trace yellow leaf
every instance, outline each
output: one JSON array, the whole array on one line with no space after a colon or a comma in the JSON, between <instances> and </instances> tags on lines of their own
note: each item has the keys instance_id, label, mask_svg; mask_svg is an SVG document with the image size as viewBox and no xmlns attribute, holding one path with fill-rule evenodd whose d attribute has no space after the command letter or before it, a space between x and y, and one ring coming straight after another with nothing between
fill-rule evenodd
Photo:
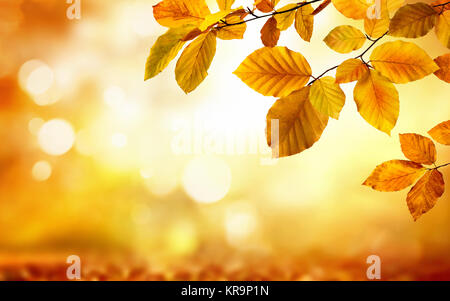
<instances>
[{"instance_id":1,"label":"yellow leaf","mask_svg":"<svg viewBox=\"0 0 450 301\"><path fill-rule=\"evenodd\" d=\"M391 160L378 165L372 173L362 185L368 186L378 191L389 192L402 190L413 184L424 172L426 169L420 164L404 160Z\"/></svg>"},{"instance_id":2,"label":"yellow leaf","mask_svg":"<svg viewBox=\"0 0 450 301\"><path fill-rule=\"evenodd\" d=\"M387 79L374 70L370 70L356 84L354 91L354 99L357 105L358 111L363 118L370 124L376 128L390 135L391 130L394 128L399 114L399 95L394 85Z\"/></svg>"},{"instance_id":3,"label":"yellow leaf","mask_svg":"<svg viewBox=\"0 0 450 301\"><path fill-rule=\"evenodd\" d=\"M159 37L151 49L150 54L148 58L146 63L145 74L145 80L152 78L158 74L166 68L169 63L173 60L181 49L184 44L181 40L192 28L192 26L183 26L185 27L173 28L169 29L166 33Z\"/></svg>"},{"instance_id":4,"label":"yellow leaf","mask_svg":"<svg viewBox=\"0 0 450 301\"><path fill-rule=\"evenodd\" d=\"M380 37L384 34L389 30L390 19L387 17L383 17L379 19L375 18L375 19L364 18L364 29L365 31L371 38L376 39Z\"/></svg>"},{"instance_id":5,"label":"yellow leaf","mask_svg":"<svg viewBox=\"0 0 450 301\"><path fill-rule=\"evenodd\" d=\"M273 47L277 45L278 40L280 36L280 31L277 27L277 23L276 18L272 17L267 20L267 21L261 30L261 40L263 44L267 47Z\"/></svg>"},{"instance_id":6,"label":"yellow leaf","mask_svg":"<svg viewBox=\"0 0 450 301\"><path fill-rule=\"evenodd\" d=\"M218 38L225 40L240 39L242 39L247 28L247 24L245 23L241 23L243 24L239 24L230 26L226 26L220 27L217 33ZM226 16L225 21L229 24L234 24L238 23L242 21L241 17L237 15Z\"/></svg>"},{"instance_id":7,"label":"yellow leaf","mask_svg":"<svg viewBox=\"0 0 450 301\"><path fill-rule=\"evenodd\" d=\"M295 27L297 32L303 40L307 41L309 42L311 38L313 32L314 22L314 17L312 14L313 10L312 6L310 4L303 6L298 9L295 14Z\"/></svg>"},{"instance_id":8,"label":"yellow leaf","mask_svg":"<svg viewBox=\"0 0 450 301\"><path fill-rule=\"evenodd\" d=\"M412 161L418 163L429 165L435 163L436 159L436 149L434 144L431 139L417 134L400 134L400 139L401 147L402 151L407 158Z\"/></svg>"},{"instance_id":9,"label":"yellow leaf","mask_svg":"<svg viewBox=\"0 0 450 301\"><path fill-rule=\"evenodd\" d=\"M186 94L192 91L204 80L207 75L207 71L215 54L216 48L216 34L214 30L201 35L186 48L181 55L177 63L175 71L176 79L178 84Z\"/></svg>"},{"instance_id":10,"label":"yellow leaf","mask_svg":"<svg viewBox=\"0 0 450 301\"><path fill-rule=\"evenodd\" d=\"M449 121L443 122L438 125L432 129L428 132L433 139L438 142L445 145L450 145L450 119Z\"/></svg>"},{"instance_id":11,"label":"yellow leaf","mask_svg":"<svg viewBox=\"0 0 450 301\"><path fill-rule=\"evenodd\" d=\"M318 111L322 113L335 119L338 119L341 111L345 103L345 95L339 85L335 83L335 79L332 77L324 77L315 81L311 86L310 92L309 99L314 108Z\"/></svg>"},{"instance_id":12,"label":"yellow leaf","mask_svg":"<svg viewBox=\"0 0 450 301\"><path fill-rule=\"evenodd\" d=\"M160 25L168 27L178 27L187 24L195 25L197 26L201 24L206 16L211 14L209 9L206 4L204 0L164 0L153 7L153 13L156 20Z\"/></svg>"},{"instance_id":13,"label":"yellow leaf","mask_svg":"<svg viewBox=\"0 0 450 301\"><path fill-rule=\"evenodd\" d=\"M439 14L436 25L435 30L436 35L439 40L445 47L450 48L450 11L449 10L445 11L440 15Z\"/></svg>"},{"instance_id":14,"label":"yellow leaf","mask_svg":"<svg viewBox=\"0 0 450 301\"><path fill-rule=\"evenodd\" d=\"M255 7L259 10L266 13L272 12L274 8L278 3L281 0L255 0Z\"/></svg>"},{"instance_id":15,"label":"yellow leaf","mask_svg":"<svg viewBox=\"0 0 450 301\"><path fill-rule=\"evenodd\" d=\"M394 83L406 83L412 81L418 80L438 70L439 68L435 62L429 57L427 53L416 45L412 43L400 41L393 42L387 42L377 47L372 53L370 59L375 69Z\"/></svg>"},{"instance_id":16,"label":"yellow leaf","mask_svg":"<svg viewBox=\"0 0 450 301\"><path fill-rule=\"evenodd\" d=\"M390 23L389 32L390 35L398 37L413 38L421 37L427 34L434 26L436 21L436 17L437 13L432 7L427 4L423 3L416 3L414 4L409 4L400 8L396 13L392 19Z\"/></svg>"},{"instance_id":17,"label":"yellow leaf","mask_svg":"<svg viewBox=\"0 0 450 301\"><path fill-rule=\"evenodd\" d=\"M314 109L308 99L310 88L309 86L292 93L288 96L277 100L267 114L267 138L268 144L273 150L274 157L281 157L290 156L301 152L311 147L314 143L318 141L327 125L328 121L328 117ZM272 132L272 130L278 130L278 132Z\"/></svg>"},{"instance_id":18,"label":"yellow leaf","mask_svg":"<svg viewBox=\"0 0 450 301\"><path fill-rule=\"evenodd\" d=\"M231 9L232 5L234 4L235 0L216 0L218 4L220 10L227 10Z\"/></svg>"},{"instance_id":19,"label":"yellow leaf","mask_svg":"<svg viewBox=\"0 0 450 301\"><path fill-rule=\"evenodd\" d=\"M296 11L295 9L298 5L294 3L295 4L289 4L277 10L277 12L281 12L288 11L288 12L277 14L273 17L276 19L277 23L277 28L282 31L286 30L287 29L291 26L294 21L295 13L296 15Z\"/></svg>"},{"instance_id":20,"label":"yellow leaf","mask_svg":"<svg viewBox=\"0 0 450 301\"><path fill-rule=\"evenodd\" d=\"M336 72L336 83L347 83L358 80L364 76L369 69L361 60L357 59L348 59L339 65Z\"/></svg>"},{"instance_id":21,"label":"yellow leaf","mask_svg":"<svg viewBox=\"0 0 450 301\"><path fill-rule=\"evenodd\" d=\"M286 47L277 46L273 48L265 47L257 50L251 54L245 59L234 73L236 75L251 88L260 93L266 96L284 97L288 95L292 92L301 88L307 83L311 75L311 70L310 66L302 54L290 50Z\"/></svg>"},{"instance_id":22,"label":"yellow leaf","mask_svg":"<svg viewBox=\"0 0 450 301\"><path fill-rule=\"evenodd\" d=\"M438 78L448 83L450 83L450 53L448 53L438 57L434 60L437 65L438 65L440 69L433 73L438 77Z\"/></svg>"},{"instance_id":23,"label":"yellow leaf","mask_svg":"<svg viewBox=\"0 0 450 301\"><path fill-rule=\"evenodd\" d=\"M361 31L356 28L352 26L346 25L342 25L344 26L339 26L335 28L326 36L324 40L327 45L332 49L340 53L348 53L352 51L356 50L362 47L366 40L365 35Z\"/></svg>"},{"instance_id":24,"label":"yellow leaf","mask_svg":"<svg viewBox=\"0 0 450 301\"><path fill-rule=\"evenodd\" d=\"M411 214L415 221L425 213L432 209L435 205L437 201L443 194L445 189L445 185L443 177L441 173L437 170L429 170L425 174L416 184L409 192L407 196L407 204Z\"/></svg>"},{"instance_id":25,"label":"yellow leaf","mask_svg":"<svg viewBox=\"0 0 450 301\"><path fill-rule=\"evenodd\" d=\"M384 6L387 7L388 12L391 14L395 12L401 7L402 7L405 1L403 0L382 0L382 5L386 5Z\"/></svg>"},{"instance_id":26,"label":"yellow leaf","mask_svg":"<svg viewBox=\"0 0 450 301\"><path fill-rule=\"evenodd\" d=\"M333 5L335 6L337 10L345 16L349 18L356 19L362 19L366 17L368 8L375 2L371 0L370 1L362 0L332 0Z\"/></svg>"},{"instance_id":27,"label":"yellow leaf","mask_svg":"<svg viewBox=\"0 0 450 301\"><path fill-rule=\"evenodd\" d=\"M211 26L217 23L221 20L225 18L232 10L228 10L224 11L220 11L216 13L206 16L202 23L200 24L199 29L202 31L204 31Z\"/></svg>"}]
</instances>

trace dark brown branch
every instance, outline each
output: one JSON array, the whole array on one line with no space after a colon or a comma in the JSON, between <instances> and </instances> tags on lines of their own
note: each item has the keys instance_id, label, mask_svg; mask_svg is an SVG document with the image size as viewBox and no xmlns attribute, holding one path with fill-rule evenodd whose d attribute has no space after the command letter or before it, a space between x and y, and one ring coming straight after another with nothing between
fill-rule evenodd
<instances>
[{"instance_id":1,"label":"dark brown branch","mask_svg":"<svg viewBox=\"0 0 450 301\"><path fill-rule=\"evenodd\" d=\"M450 163L448 163L438 166L433 167L435 168L429 168L426 170L438 170L439 169L447 166L450 165Z\"/></svg>"},{"instance_id":2,"label":"dark brown branch","mask_svg":"<svg viewBox=\"0 0 450 301\"><path fill-rule=\"evenodd\" d=\"M450 4L450 1L448 1L445 3L434 5L433 6L433 7L446 6L448 4Z\"/></svg>"},{"instance_id":3,"label":"dark brown branch","mask_svg":"<svg viewBox=\"0 0 450 301\"><path fill-rule=\"evenodd\" d=\"M297 10L302 7L307 5L310 4L318 2L323 0L311 0L313 1L298 3L295 7L282 11L274 11L274 12L262 15L257 15L250 9L248 9L249 14L250 14L254 17L249 19L234 23L230 23L225 25L219 26L217 26L217 30L225 27L238 25L250 22L258 19L270 17L277 15L286 13Z\"/></svg>"}]
</instances>

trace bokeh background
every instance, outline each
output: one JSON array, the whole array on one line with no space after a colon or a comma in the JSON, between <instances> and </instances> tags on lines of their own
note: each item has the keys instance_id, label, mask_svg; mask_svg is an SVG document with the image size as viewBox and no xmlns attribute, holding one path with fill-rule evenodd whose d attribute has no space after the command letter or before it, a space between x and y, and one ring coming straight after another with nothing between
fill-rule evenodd
<instances>
[{"instance_id":1,"label":"bokeh background","mask_svg":"<svg viewBox=\"0 0 450 301\"><path fill-rule=\"evenodd\" d=\"M62 0L0 0L0 279L65 279L66 256L74 254L81 256L83 279L188 280L366 280L366 258L373 254L381 257L383 280L450 280L450 192L446 192L434 209L414 223L405 202L407 192L381 193L360 185L377 164L392 159L403 159L397 134L414 132L425 135L428 130L449 118L449 85L432 75L419 81L397 86L400 94L400 117L391 137L373 128L360 117L352 98L353 83L342 86L348 98L339 121L331 120L320 141L312 148L294 157L272 161L264 137L266 113L276 98L260 96L231 74L246 56L262 46L259 31L264 21L249 22L244 40L218 41L217 52L206 79L201 86L186 96L175 82L174 62L161 74L147 82L143 82L145 61L154 42L166 29L158 25L151 14L157 0L82 0L81 20L68 20L65 14L69 5ZM363 23L342 17L331 4L316 17L314 34L310 44L300 39L293 27L282 33L279 44L302 53L309 62L315 75L357 54L341 55L328 48L322 40L334 26L348 24L363 29ZM434 58L448 52L432 33L415 41ZM438 144L438 163L450 162L450 149ZM446 181L450 182L450 168L442 169ZM212 11L218 10L216 1L207 1ZM252 6L251 0L242 0L237 5ZM278 7L293 1L281 1Z\"/></svg>"}]
</instances>

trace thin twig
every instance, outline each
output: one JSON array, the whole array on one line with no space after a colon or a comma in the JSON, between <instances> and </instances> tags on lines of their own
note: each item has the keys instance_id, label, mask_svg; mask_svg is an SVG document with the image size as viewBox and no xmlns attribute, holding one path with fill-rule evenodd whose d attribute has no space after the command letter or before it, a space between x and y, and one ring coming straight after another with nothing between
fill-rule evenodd
<instances>
[{"instance_id":1,"label":"thin twig","mask_svg":"<svg viewBox=\"0 0 450 301\"><path fill-rule=\"evenodd\" d=\"M439 166L436 166L436 164L434 168L427 168L427 170L437 170L439 169L447 166L450 165L450 162Z\"/></svg>"},{"instance_id":2,"label":"thin twig","mask_svg":"<svg viewBox=\"0 0 450 301\"><path fill-rule=\"evenodd\" d=\"M313 1L298 3L295 7L282 11L274 11L274 12L262 15L258 15L254 14L252 10L248 8L248 12L254 17L249 19L234 23L230 23L226 25L216 27L218 28L216 29L220 29L225 27L238 25L250 22L258 19L275 16L275 15L282 14L289 12L294 11L304 6L317 2L318 2L323 0L311 0Z\"/></svg>"}]
</instances>

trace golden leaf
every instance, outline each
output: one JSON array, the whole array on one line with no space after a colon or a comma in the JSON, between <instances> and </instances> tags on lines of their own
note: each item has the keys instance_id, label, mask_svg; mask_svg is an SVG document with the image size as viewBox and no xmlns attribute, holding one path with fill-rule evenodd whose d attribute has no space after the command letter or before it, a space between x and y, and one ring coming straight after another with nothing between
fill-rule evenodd
<instances>
[{"instance_id":1,"label":"golden leaf","mask_svg":"<svg viewBox=\"0 0 450 301\"><path fill-rule=\"evenodd\" d=\"M192 91L204 80L207 75L207 71L215 54L216 48L216 31L211 31L201 35L186 48L181 55L177 63L175 71L176 79L178 84L186 94Z\"/></svg>"},{"instance_id":2,"label":"golden leaf","mask_svg":"<svg viewBox=\"0 0 450 301\"><path fill-rule=\"evenodd\" d=\"M449 121L443 122L436 126L427 133L436 141L442 144L446 145L450 145L450 119Z\"/></svg>"},{"instance_id":3,"label":"golden leaf","mask_svg":"<svg viewBox=\"0 0 450 301\"><path fill-rule=\"evenodd\" d=\"M400 7L402 7L405 1L403 0L382 0L382 7L383 5L388 8L387 9L389 14L396 12Z\"/></svg>"},{"instance_id":4,"label":"golden leaf","mask_svg":"<svg viewBox=\"0 0 450 301\"><path fill-rule=\"evenodd\" d=\"M401 147L402 151L407 158L412 161L418 163L429 165L435 163L436 159L436 149L434 144L431 139L417 134L400 134L400 139Z\"/></svg>"},{"instance_id":5,"label":"golden leaf","mask_svg":"<svg viewBox=\"0 0 450 301\"><path fill-rule=\"evenodd\" d=\"M368 8L374 3L374 1L358 0L332 0L332 2L336 9L345 16L349 18L356 19L362 19L366 17Z\"/></svg>"},{"instance_id":6,"label":"golden leaf","mask_svg":"<svg viewBox=\"0 0 450 301\"><path fill-rule=\"evenodd\" d=\"M145 74L145 80L152 78L158 74L166 68L169 63L173 60L181 49L184 44L184 42L180 40L191 30L192 30L192 26L184 26L182 27L169 29L166 33L159 37L155 43L152 47L150 53L146 63Z\"/></svg>"},{"instance_id":7,"label":"golden leaf","mask_svg":"<svg viewBox=\"0 0 450 301\"><path fill-rule=\"evenodd\" d=\"M315 109L308 100L310 88L309 86L292 93L288 96L277 100L267 114L267 138L268 144L273 150L274 157L281 157L290 156L301 152L311 147L314 143L318 141L327 125L328 121L328 117ZM278 121L278 128L275 123L274 130L279 129L277 133L272 133L272 122Z\"/></svg>"},{"instance_id":8,"label":"golden leaf","mask_svg":"<svg viewBox=\"0 0 450 301\"><path fill-rule=\"evenodd\" d=\"M255 0L255 5L257 9L263 12L267 13L272 12L274 8L278 3L281 0Z\"/></svg>"},{"instance_id":9,"label":"golden leaf","mask_svg":"<svg viewBox=\"0 0 450 301\"><path fill-rule=\"evenodd\" d=\"M438 65L440 69L433 73L438 77L438 78L448 83L450 83L450 53L448 53L438 57L434 60L437 65Z\"/></svg>"},{"instance_id":10,"label":"golden leaf","mask_svg":"<svg viewBox=\"0 0 450 301\"><path fill-rule=\"evenodd\" d=\"M298 9L295 14L295 27L297 32L303 40L309 42L312 36L314 25L314 17L312 14L313 10L312 6L310 4L303 6Z\"/></svg>"},{"instance_id":11,"label":"golden leaf","mask_svg":"<svg viewBox=\"0 0 450 301\"><path fill-rule=\"evenodd\" d=\"M425 174L416 184L409 192L407 196L407 203L409 210L415 221L425 213L432 209L435 205L437 201L443 194L445 189L445 185L443 177L441 173L437 170L429 170Z\"/></svg>"},{"instance_id":12,"label":"golden leaf","mask_svg":"<svg viewBox=\"0 0 450 301\"><path fill-rule=\"evenodd\" d=\"M439 15L436 23L435 30L436 35L439 40L445 47L450 48L450 11L449 10L445 11L440 15Z\"/></svg>"},{"instance_id":13,"label":"golden leaf","mask_svg":"<svg viewBox=\"0 0 450 301\"><path fill-rule=\"evenodd\" d=\"M358 111L363 118L370 124L376 128L390 135L391 130L394 128L399 114L399 95L394 85L387 79L374 70L369 70L357 83L354 89L354 99L357 105Z\"/></svg>"},{"instance_id":14,"label":"golden leaf","mask_svg":"<svg viewBox=\"0 0 450 301\"><path fill-rule=\"evenodd\" d=\"M335 119L338 119L341 111L345 103L345 95L339 85L335 83L335 79L332 77L324 77L315 81L311 86L309 97L310 102L316 110L322 113Z\"/></svg>"},{"instance_id":15,"label":"golden leaf","mask_svg":"<svg viewBox=\"0 0 450 301\"><path fill-rule=\"evenodd\" d=\"M220 28L217 32L218 39L219 38L225 40L239 39L243 39L244 35L245 32L247 28L247 24L245 23L241 23L243 24L239 24L230 26L226 26L220 27ZM241 17L237 15L230 15L225 18L225 21L229 24L234 24L238 23L242 21L242 17Z\"/></svg>"},{"instance_id":16,"label":"golden leaf","mask_svg":"<svg viewBox=\"0 0 450 301\"><path fill-rule=\"evenodd\" d=\"M276 18L272 17L267 20L267 21L261 30L261 40L263 44L267 47L275 47L277 44L278 40L280 36L280 31L277 27L277 23Z\"/></svg>"},{"instance_id":17,"label":"golden leaf","mask_svg":"<svg viewBox=\"0 0 450 301\"><path fill-rule=\"evenodd\" d=\"M418 178L423 174L426 169L420 164L414 162L403 160L391 160L378 165L372 173L362 185L368 186L378 191L386 192L399 191L404 189L413 184L417 178Z\"/></svg>"},{"instance_id":18,"label":"golden leaf","mask_svg":"<svg viewBox=\"0 0 450 301\"><path fill-rule=\"evenodd\" d=\"M289 4L277 10L277 12L281 12L288 11L288 12L277 14L273 17L276 19L277 23L277 28L282 31L286 30L287 29L291 26L294 21L295 13L296 15L296 10L293 10L289 11L287 10L293 9L299 5L294 3L295 4Z\"/></svg>"},{"instance_id":19,"label":"golden leaf","mask_svg":"<svg viewBox=\"0 0 450 301\"><path fill-rule=\"evenodd\" d=\"M201 24L206 16L211 14L209 9L206 4L204 0L164 0L153 7L153 13L156 20L160 25L168 27L178 27L187 24L195 25L197 26Z\"/></svg>"},{"instance_id":20,"label":"golden leaf","mask_svg":"<svg viewBox=\"0 0 450 301\"><path fill-rule=\"evenodd\" d=\"M310 66L302 54L290 50L286 47L277 46L273 48L265 47L255 51L244 60L234 73L238 77L251 88L260 93L266 96L284 97L288 95L292 92L301 88L307 83L311 75L311 70Z\"/></svg>"},{"instance_id":21,"label":"golden leaf","mask_svg":"<svg viewBox=\"0 0 450 301\"><path fill-rule=\"evenodd\" d=\"M357 59L348 59L339 65L336 72L336 83L347 83L358 80L364 76L369 69L361 60Z\"/></svg>"},{"instance_id":22,"label":"golden leaf","mask_svg":"<svg viewBox=\"0 0 450 301\"><path fill-rule=\"evenodd\" d=\"M379 19L376 18L372 19L366 18L364 20L364 29L365 31L371 38L376 39L380 37L384 34L389 30L390 19L387 17L383 17Z\"/></svg>"},{"instance_id":23,"label":"golden leaf","mask_svg":"<svg viewBox=\"0 0 450 301\"><path fill-rule=\"evenodd\" d=\"M220 10L222 10L222 11L231 9L232 5L234 4L235 0L216 0Z\"/></svg>"},{"instance_id":24,"label":"golden leaf","mask_svg":"<svg viewBox=\"0 0 450 301\"><path fill-rule=\"evenodd\" d=\"M390 23L389 32L390 35L398 37L414 38L421 37L427 34L434 26L436 21L436 17L437 13L432 7L427 4L418 2L420 3L409 4L400 8L396 13L392 19Z\"/></svg>"},{"instance_id":25,"label":"golden leaf","mask_svg":"<svg viewBox=\"0 0 450 301\"><path fill-rule=\"evenodd\" d=\"M416 45L412 43L400 41L396 41L394 42L387 42L377 47L372 53L370 59L375 69L394 83L406 83L420 79L438 70L439 68L435 62L429 57L427 53Z\"/></svg>"},{"instance_id":26,"label":"golden leaf","mask_svg":"<svg viewBox=\"0 0 450 301\"><path fill-rule=\"evenodd\" d=\"M366 37L361 31L356 28L352 26L346 25L335 27L327 36L326 36L324 40L327 45L332 49L340 53L348 53L352 51L356 50L362 47L366 41Z\"/></svg>"}]
</instances>

